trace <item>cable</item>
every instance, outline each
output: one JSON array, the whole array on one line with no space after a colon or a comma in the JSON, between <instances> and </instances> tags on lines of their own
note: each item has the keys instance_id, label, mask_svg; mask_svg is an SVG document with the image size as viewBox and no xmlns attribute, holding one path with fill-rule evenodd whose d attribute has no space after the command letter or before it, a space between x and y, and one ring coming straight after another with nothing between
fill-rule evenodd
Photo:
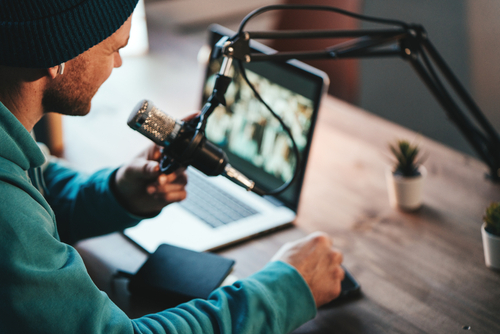
<instances>
[{"instance_id":1,"label":"cable","mask_svg":"<svg viewBox=\"0 0 500 334\"><path fill-rule=\"evenodd\" d=\"M402 27L406 29L410 26L403 21L388 19L383 19L364 15L351 12L337 8L329 6L305 5L272 5L263 7L257 9L248 14L241 22L238 30L238 34L242 33L245 26L252 18L266 12L276 10L308 10L329 11L338 13L343 15L352 17L360 20L365 21L373 22L382 24L397 25Z\"/></svg>"},{"instance_id":2,"label":"cable","mask_svg":"<svg viewBox=\"0 0 500 334\"><path fill-rule=\"evenodd\" d=\"M238 65L240 73L249 87L250 87L256 97L270 112L278 121L291 140L294 153L296 160L295 171L291 179L278 188L272 191L266 191L266 195L277 195L281 193L287 189L297 178L300 170L300 155L298 147L292 135L290 128L286 125L281 117L275 113L272 109L263 99L249 80L246 74L246 70L240 60L237 60Z\"/></svg>"},{"instance_id":3,"label":"cable","mask_svg":"<svg viewBox=\"0 0 500 334\"><path fill-rule=\"evenodd\" d=\"M272 5L256 9L245 17L240 24L237 35L241 34L246 24L254 17L266 12L276 10L310 10L329 11L352 17L361 20L384 24L397 25L406 29L410 26L406 23L401 21L376 18L351 12L337 8L328 6L304 5ZM289 188L292 183L297 179L301 168L300 159L300 152L289 127L284 122L282 118L274 112L270 106L266 103L249 80L242 62L238 59L238 66L241 74L247 84L251 89L256 97L280 123L282 127L289 137L292 143L292 147L296 158L296 163L294 173L292 178L276 189L265 193L268 195L276 195L280 194Z\"/></svg>"}]
</instances>

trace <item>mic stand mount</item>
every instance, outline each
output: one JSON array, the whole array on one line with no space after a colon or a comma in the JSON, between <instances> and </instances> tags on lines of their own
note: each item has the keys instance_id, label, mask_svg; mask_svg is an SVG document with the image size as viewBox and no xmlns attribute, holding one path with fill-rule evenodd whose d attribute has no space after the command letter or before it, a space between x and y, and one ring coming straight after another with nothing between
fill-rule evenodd
<instances>
[{"instance_id":1,"label":"mic stand mount","mask_svg":"<svg viewBox=\"0 0 500 334\"><path fill-rule=\"evenodd\" d=\"M226 106L225 94L232 80L228 75L232 62L232 58L225 58L220 71L216 78L212 93L202 109L199 115L187 122L187 126L183 131L182 135L188 138L187 145L179 156L174 156L166 154L165 150L162 150L162 158L160 164L160 169L162 173L168 174L174 171L180 167L189 165L192 161L193 154L200 144L206 140L205 135L205 129L208 118L215 109L220 105ZM246 180L243 175L235 170L227 163L221 163L225 174L238 175L232 178L244 185L248 189L252 190L255 185L252 181ZM217 170L213 173L206 174L211 176L218 175L221 171ZM221 43L227 42L220 40L219 47L223 46ZM227 160L225 154L222 156Z\"/></svg>"},{"instance_id":2,"label":"mic stand mount","mask_svg":"<svg viewBox=\"0 0 500 334\"><path fill-rule=\"evenodd\" d=\"M213 57L224 56L224 63L229 66L222 66L221 72L227 71L233 58L246 63L258 61L286 61L292 59L307 60L388 57L400 57L408 61L451 119L469 142L482 160L487 164L490 170L488 177L495 182L500 182L500 137L469 94L462 85L429 40L427 34L422 26L414 24L392 29L354 30L300 30L241 32L230 38L224 37L214 48ZM250 39L302 39L304 38L352 38L351 40L335 45L324 50L299 52L281 52L270 54L251 53L250 44ZM447 84L452 88L454 94L458 96L466 110L473 120L459 106L442 82L441 77L445 79Z\"/></svg>"},{"instance_id":3,"label":"mic stand mount","mask_svg":"<svg viewBox=\"0 0 500 334\"><path fill-rule=\"evenodd\" d=\"M213 92L205 104L198 116L188 121L186 126L180 136L186 138L187 145L183 146L179 155L172 151L168 155L164 150L160 166L162 172L168 174L180 167L184 166L193 165L204 173L209 176L216 176L222 174L226 175L230 180L249 190L261 196L267 195L266 191L261 189L251 180L230 165L225 153L207 141L205 135L205 130L208 118L216 108L220 105L226 106L226 101L224 96L232 80L229 74L232 62L232 58L225 58L215 82ZM205 160L212 167L207 169L195 165L194 154L200 146L204 147L204 154L212 157Z\"/></svg>"}]
</instances>

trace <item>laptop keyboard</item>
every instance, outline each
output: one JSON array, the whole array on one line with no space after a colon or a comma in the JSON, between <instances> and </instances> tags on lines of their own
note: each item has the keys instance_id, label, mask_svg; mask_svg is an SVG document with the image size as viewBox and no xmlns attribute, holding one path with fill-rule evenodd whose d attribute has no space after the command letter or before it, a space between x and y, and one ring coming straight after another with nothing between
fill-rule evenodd
<instances>
[{"instance_id":1,"label":"laptop keyboard","mask_svg":"<svg viewBox=\"0 0 500 334\"><path fill-rule=\"evenodd\" d=\"M215 229L220 226L226 225L243 218L248 217L258 212L233 196L204 179L204 177L195 172L190 173L188 169L189 181L186 187L187 193L187 198L183 201L179 203L182 207Z\"/></svg>"}]
</instances>

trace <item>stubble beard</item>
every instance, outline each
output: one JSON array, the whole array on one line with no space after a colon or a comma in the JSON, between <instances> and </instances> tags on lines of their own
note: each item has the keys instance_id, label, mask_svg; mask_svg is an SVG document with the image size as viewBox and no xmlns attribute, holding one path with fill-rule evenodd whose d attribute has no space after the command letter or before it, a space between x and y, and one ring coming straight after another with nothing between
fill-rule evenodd
<instances>
[{"instance_id":1,"label":"stubble beard","mask_svg":"<svg viewBox=\"0 0 500 334\"><path fill-rule=\"evenodd\" d=\"M90 111L92 98L96 93L98 88L94 88L90 83L85 71L87 63L83 58L80 59L76 58L72 63L70 68L66 67L65 73L60 76L44 93L42 100L42 105L45 112L53 112L65 115L78 116L82 116L87 115Z\"/></svg>"}]
</instances>

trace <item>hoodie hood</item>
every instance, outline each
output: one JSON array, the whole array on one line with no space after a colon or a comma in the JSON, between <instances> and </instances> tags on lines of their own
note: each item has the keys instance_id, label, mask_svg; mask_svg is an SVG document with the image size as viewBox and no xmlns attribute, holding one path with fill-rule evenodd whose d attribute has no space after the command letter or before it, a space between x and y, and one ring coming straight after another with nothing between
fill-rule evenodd
<instances>
[{"instance_id":1,"label":"hoodie hood","mask_svg":"<svg viewBox=\"0 0 500 334\"><path fill-rule=\"evenodd\" d=\"M22 168L24 170L41 166L45 161L45 157L33 138L30 134L12 113L0 102L0 157L10 161Z\"/></svg>"}]
</instances>

